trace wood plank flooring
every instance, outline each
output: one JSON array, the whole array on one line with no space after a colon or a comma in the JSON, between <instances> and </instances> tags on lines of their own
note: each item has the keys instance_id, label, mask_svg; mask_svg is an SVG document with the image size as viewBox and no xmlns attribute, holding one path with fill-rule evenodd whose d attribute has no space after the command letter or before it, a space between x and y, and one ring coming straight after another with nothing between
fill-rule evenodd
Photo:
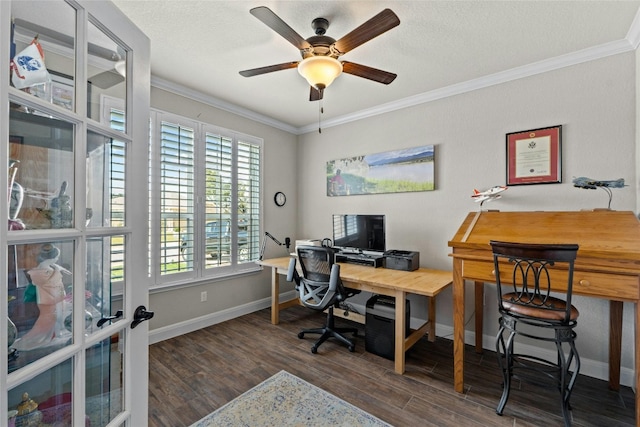
<instances>
[{"instance_id":1,"label":"wood plank flooring","mask_svg":"<svg viewBox=\"0 0 640 427\"><path fill-rule=\"evenodd\" d=\"M285 370L337 396L395 426L562 426L558 392L527 384L514 384L503 417L494 414L501 392L501 383L495 353L487 351L478 356L472 346L467 346L465 358L465 394L456 393L453 389L452 341L439 337L434 344L423 338L407 354L405 375L397 375L393 369L393 362L365 351L364 326L342 319L335 319L338 326L358 326L361 332L356 340L356 351L351 353L334 339L324 343L315 355L309 351L316 335L297 339L298 329L322 326L325 315L303 307L293 307L280 312L280 325L270 324L270 309L263 310L150 346L149 427L188 426L281 370ZM622 387L620 392L610 391L606 382L580 375L571 400L574 426L635 426L634 393L629 387Z\"/></svg>"}]
</instances>

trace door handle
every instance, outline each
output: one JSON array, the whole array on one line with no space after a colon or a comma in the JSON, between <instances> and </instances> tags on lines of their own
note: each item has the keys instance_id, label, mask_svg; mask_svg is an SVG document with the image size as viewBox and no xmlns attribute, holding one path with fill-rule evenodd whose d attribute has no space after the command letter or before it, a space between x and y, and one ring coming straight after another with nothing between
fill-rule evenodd
<instances>
[{"instance_id":1,"label":"door handle","mask_svg":"<svg viewBox=\"0 0 640 427\"><path fill-rule=\"evenodd\" d=\"M150 319L154 317L154 312L150 311L147 311L145 306L141 305L135 310L133 320L131 324L131 329L135 328L137 326L142 322Z\"/></svg>"},{"instance_id":2,"label":"door handle","mask_svg":"<svg viewBox=\"0 0 640 427\"><path fill-rule=\"evenodd\" d=\"M106 322L122 317L123 313L123 311L122 310L118 310L115 315L111 316L103 317L97 321L97 327L99 327L103 326Z\"/></svg>"}]
</instances>

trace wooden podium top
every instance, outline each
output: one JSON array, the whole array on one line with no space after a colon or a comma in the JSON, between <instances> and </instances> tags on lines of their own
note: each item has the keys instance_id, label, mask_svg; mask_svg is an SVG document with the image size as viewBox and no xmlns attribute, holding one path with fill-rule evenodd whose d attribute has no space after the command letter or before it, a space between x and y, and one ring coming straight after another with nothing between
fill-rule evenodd
<instances>
[{"instance_id":1,"label":"wooden podium top","mask_svg":"<svg viewBox=\"0 0 640 427\"><path fill-rule=\"evenodd\" d=\"M485 211L470 212L448 245L454 249L454 258L458 249L463 252L470 250L490 251L489 240L531 243L577 243L580 247L577 258L600 258L633 261L640 263L640 222L632 211L596 210L595 211L517 212Z\"/></svg>"},{"instance_id":2,"label":"wooden podium top","mask_svg":"<svg viewBox=\"0 0 640 427\"><path fill-rule=\"evenodd\" d=\"M517 212L484 211L469 213L449 243L454 269L453 294L454 336L454 387L457 392L464 392L465 314L465 280L475 281L476 296L486 283L496 283L490 240L530 243L573 243L579 245L573 279L573 294L610 300L610 338L609 349L610 387L618 389L620 374L620 354L622 330L622 302L635 302L635 346L640 349L640 328L638 324L640 317L640 222L632 211L596 210L595 211ZM476 298L476 348L482 348L482 299ZM640 352L636 351L634 359L635 371L635 384L640 384ZM636 420L640 422L640 393L636 393ZM553 290L566 293L566 286L560 285Z\"/></svg>"}]
</instances>

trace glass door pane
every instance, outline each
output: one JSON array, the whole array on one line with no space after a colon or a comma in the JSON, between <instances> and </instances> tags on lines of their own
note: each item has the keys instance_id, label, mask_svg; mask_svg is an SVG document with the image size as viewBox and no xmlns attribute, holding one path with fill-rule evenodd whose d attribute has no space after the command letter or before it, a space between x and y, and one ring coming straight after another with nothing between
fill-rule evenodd
<instances>
[{"instance_id":1,"label":"glass door pane","mask_svg":"<svg viewBox=\"0 0 640 427\"><path fill-rule=\"evenodd\" d=\"M13 102L10 109L9 144L9 154L12 171L10 178L12 206L10 210L10 230L73 228L74 183L75 182L74 165L75 158L74 125L63 119L43 112L37 108L29 107Z\"/></svg>"},{"instance_id":2,"label":"glass door pane","mask_svg":"<svg viewBox=\"0 0 640 427\"><path fill-rule=\"evenodd\" d=\"M124 409L123 401L124 397L123 388L123 341L120 334L116 334L90 347L86 352L86 400L85 405L87 418L90 422L90 427L100 427L105 426Z\"/></svg>"},{"instance_id":3,"label":"glass door pane","mask_svg":"<svg viewBox=\"0 0 640 427\"><path fill-rule=\"evenodd\" d=\"M124 209L125 195L125 175L127 150L124 142L90 130L87 136L87 154L86 158L87 168L87 180L86 187L87 197L86 226L91 228L104 227L123 227L125 223Z\"/></svg>"},{"instance_id":4,"label":"glass door pane","mask_svg":"<svg viewBox=\"0 0 640 427\"><path fill-rule=\"evenodd\" d=\"M72 269L74 254L74 241L61 241L14 245L9 247L9 276L10 282L8 287L9 315L12 325L12 340L8 343L10 350L8 365L9 373L22 368L72 343L72 333L71 324L72 314L73 282Z\"/></svg>"},{"instance_id":5,"label":"glass door pane","mask_svg":"<svg viewBox=\"0 0 640 427\"><path fill-rule=\"evenodd\" d=\"M10 53L12 61L11 85L27 93L71 111L75 111L75 85L76 11L66 2L14 1L12 5L13 24L10 45Z\"/></svg>"},{"instance_id":6,"label":"glass door pane","mask_svg":"<svg viewBox=\"0 0 640 427\"><path fill-rule=\"evenodd\" d=\"M112 37L96 25L90 22L88 35L89 39L88 86L88 107L87 116L93 120L108 123L108 109L104 107L104 103L121 105L123 119L127 115L124 107L126 103L127 87L126 83L127 67L127 51L124 46L115 41ZM124 127L120 130L125 131Z\"/></svg>"},{"instance_id":7,"label":"glass door pane","mask_svg":"<svg viewBox=\"0 0 640 427\"><path fill-rule=\"evenodd\" d=\"M85 330L88 335L99 330L100 326L122 320L122 312L118 316L118 312L125 304L124 274L125 270L125 238L122 234L117 236L93 237L87 240L87 267L85 305L85 316L98 322Z\"/></svg>"},{"instance_id":8,"label":"glass door pane","mask_svg":"<svg viewBox=\"0 0 640 427\"><path fill-rule=\"evenodd\" d=\"M12 389L8 393L8 426L46 426L53 425L72 426L73 392L72 382L73 376L73 367L72 358L61 363Z\"/></svg>"}]
</instances>

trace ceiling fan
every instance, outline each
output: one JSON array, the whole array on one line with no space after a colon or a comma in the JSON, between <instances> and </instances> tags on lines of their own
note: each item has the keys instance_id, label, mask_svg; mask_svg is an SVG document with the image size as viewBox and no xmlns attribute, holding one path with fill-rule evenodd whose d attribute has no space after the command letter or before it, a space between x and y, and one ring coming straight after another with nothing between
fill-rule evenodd
<instances>
[{"instance_id":1,"label":"ceiling fan","mask_svg":"<svg viewBox=\"0 0 640 427\"><path fill-rule=\"evenodd\" d=\"M313 20L312 25L316 35L304 39L269 8L263 6L251 9L250 13L298 48L303 59L298 61L284 63L240 71L241 76L249 77L286 69L297 68L300 74L305 77L310 85L310 101L316 101L322 99L324 90L343 72L384 84L390 84L397 76L396 74L355 63L346 61L338 61L339 57L370 40L399 25L400 21L396 14L389 9L385 9L337 41L325 34L329 24L328 20L320 17Z\"/></svg>"}]
</instances>

